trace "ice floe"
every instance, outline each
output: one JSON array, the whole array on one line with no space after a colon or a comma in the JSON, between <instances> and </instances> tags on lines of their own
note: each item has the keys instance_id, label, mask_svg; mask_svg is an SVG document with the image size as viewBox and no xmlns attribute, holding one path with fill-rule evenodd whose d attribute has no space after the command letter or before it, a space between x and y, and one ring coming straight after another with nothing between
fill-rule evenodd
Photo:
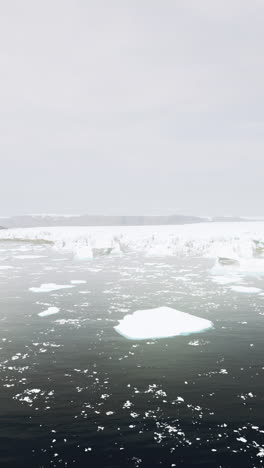
<instances>
[{"instance_id":1,"label":"ice floe","mask_svg":"<svg viewBox=\"0 0 264 468\"><path fill-rule=\"evenodd\" d=\"M211 321L177 310L167 307L159 307L159 308L143 310L136 310L132 315L127 315L120 321L118 325L114 327L118 333L128 339L142 340L152 338L161 338L182 335L188 335L194 333L199 333L213 327L213 323Z\"/></svg>"}]
</instances>

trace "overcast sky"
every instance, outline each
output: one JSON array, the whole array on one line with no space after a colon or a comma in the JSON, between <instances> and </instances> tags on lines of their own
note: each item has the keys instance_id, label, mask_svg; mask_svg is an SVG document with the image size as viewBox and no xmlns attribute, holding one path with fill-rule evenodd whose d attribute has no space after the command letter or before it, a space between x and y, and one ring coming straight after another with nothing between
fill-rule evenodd
<instances>
[{"instance_id":1,"label":"overcast sky","mask_svg":"<svg viewBox=\"0 0 264 468\"><path fill-rule=\"evenodd\" d=\"M225 214L263 215L264 187L264 4L263 0L57 0L7 0L0 3L0 215L35 213L163 214L180 213L204 215Z\"/></svg>"}]
</instances>

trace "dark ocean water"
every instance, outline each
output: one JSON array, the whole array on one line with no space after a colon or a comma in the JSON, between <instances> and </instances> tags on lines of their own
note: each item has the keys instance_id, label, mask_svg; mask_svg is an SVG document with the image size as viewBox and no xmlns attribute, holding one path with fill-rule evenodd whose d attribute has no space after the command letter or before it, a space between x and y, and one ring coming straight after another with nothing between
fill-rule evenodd
<instances>
[{"instance_id":1,"label":"dark ocean water","mask_svg":"<svg viewBox=\"0 0 264 468\"><path fill-rule=\"evenodd\" d=\"M66 466L114 468L125 467L232 467L245 468L262 466L264 458L264 296L258 293L248 294L232 291L229 284L223 285L216 283L212 274L213 261L207 259L191 258L178 258L108 257L85 261L75 261L72 255L41 247L11 243L0 243L0 372L1 384L0 467L49 467ZM214 321L214 329L200 334L156 340L132 341L121 337L113 328L124 315L139 309L153 308L165 305ZM264 289L263 276L258 274L243 278L241 284ZM72 288L41 292L29 291L48 283L72 286ZM59 313L44 317L37 315L52 306L60 308Z\"/></svg>"}]
</instances>

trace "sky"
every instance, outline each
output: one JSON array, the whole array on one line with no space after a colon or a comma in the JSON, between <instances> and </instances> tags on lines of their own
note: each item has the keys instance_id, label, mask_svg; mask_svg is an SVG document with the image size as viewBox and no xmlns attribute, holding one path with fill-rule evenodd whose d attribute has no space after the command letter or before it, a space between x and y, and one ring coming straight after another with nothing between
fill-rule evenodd
<instances>
[{"instance_id":1,"label":"sky","mask_svg":"<svg viewBox=\"0 0 264 468\"><path fill-rule=\"evenodd\" d=\"M44 0L9 0L0 4L0 216L35 213L142 214L245 215L264 215L264 4L263 0L133 0Z\"/></svg>"}]
</instances>

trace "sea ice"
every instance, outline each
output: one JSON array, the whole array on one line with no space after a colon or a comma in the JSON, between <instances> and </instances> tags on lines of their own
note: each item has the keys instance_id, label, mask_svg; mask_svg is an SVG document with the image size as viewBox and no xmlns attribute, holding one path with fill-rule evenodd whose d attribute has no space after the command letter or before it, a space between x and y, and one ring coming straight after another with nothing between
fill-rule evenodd
<instances>
[{"instance_id":1,"label":"sea ice","mask_svg":"<svg viewBox=\"0 0 264 468\"><path fill-rule=\"evenodd\" d=\"M130 315L126 315L114 328L118 333L128 339L137 339L137 340L153 338L161 338L182 335L188 335L192 333L198 333L209 329L213 327L213 323L211 321L183 312L167 307L159 307L159 308L144 310L139 310Z\"/></svg>"},{"instance_id":2,"label":"sea ice","mask_svg":"<svg viewBox=\"0 0 264 468\"><path fill-rule=\"evenodd\" d=\"M30 291L38 293L39 292L49 292L58 290L63 289L73 288L75 286L71 285L61 285L53 283L44 283L39 287L35 287L29 288Z\"/></svg>"},{"instance_id":3,"label":"sea ice","mask_svg":"<svg viewBox=\"0 0 264 468\"><path fill-rule=\"evenodd\" d=\"M61 310L57 307L49 307L48 309L44 311L39 313L38 316L43 317L45 317L51 315L56 314Z\"/></svg>"}]
</instances>

